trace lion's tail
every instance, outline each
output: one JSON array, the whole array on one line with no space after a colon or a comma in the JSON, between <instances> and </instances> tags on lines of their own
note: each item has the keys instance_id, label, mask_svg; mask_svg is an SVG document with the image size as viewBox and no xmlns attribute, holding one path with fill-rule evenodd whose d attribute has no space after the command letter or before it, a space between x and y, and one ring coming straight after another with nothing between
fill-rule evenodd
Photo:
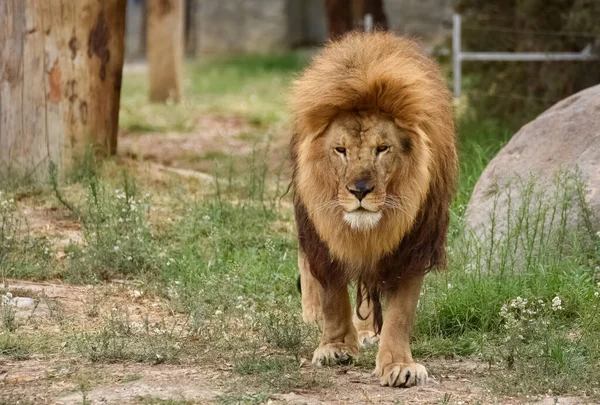
<instances>
[{"instance_id":1,"label":"lion's tail","mask_svg":"<svg viewBox=\"0 0 600 405\"><path fill-rule=\"evenodd\" d=\"M381 290L375 286L368 286L360 280L357 285L356 306L356 315L361 320L365 320L372 314L370 313L364 315L359 311L365 299L370 306L372 311L374 332L378 334L380 333L383 325L383 316L381 300Z\"/></svg>"}]
</instances>

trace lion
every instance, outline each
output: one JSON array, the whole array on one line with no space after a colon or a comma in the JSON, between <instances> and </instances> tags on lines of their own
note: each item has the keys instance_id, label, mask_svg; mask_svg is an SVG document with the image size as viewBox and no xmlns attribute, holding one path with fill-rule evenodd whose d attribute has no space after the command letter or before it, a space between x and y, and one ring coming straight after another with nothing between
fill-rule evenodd
<instances>
[{"instance_id":1,"label":"lion","mask_svg":"<svg viewBox=\"0 0 600 405\"><path fill-rule=\"evenodd\" d=\"M379 341L375 372L383 385L408 387L425 383L429 377L426 368L413 360L409 340L424 276L431 269L444 267L446 263L445 247L449 218L449 206L455 190L457 171L456 140L451 97L436 63L427 57L416 42L388 32L352 33L325 46L308 67L294 82L291 89L290 105L293 118L293 135L289 146L293 168L292 183L299 248L298 260L304 322L318 322L322 332L320 343L313 354L313 364L344 364L357 358L360 344ZM347 286L355 281L358 286L354 317Z\"/></svg>"}]
</instances>

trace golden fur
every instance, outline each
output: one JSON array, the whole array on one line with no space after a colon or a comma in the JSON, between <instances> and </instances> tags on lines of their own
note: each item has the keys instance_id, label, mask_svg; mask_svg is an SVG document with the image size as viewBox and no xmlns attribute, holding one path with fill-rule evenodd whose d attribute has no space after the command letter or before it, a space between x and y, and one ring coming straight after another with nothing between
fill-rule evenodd
<instances>
[{"instance_id":1,"label":"golden fur","mask_svg":"<svg viewBox=\"0 0 600 405\"><path fill-rule=\"evenodd\" d=\"M433 267L445 265L445 245L450 205L457 172L457 160L451 98L436 64L426 57L415 42L387 33L376 32L371 34L353 33L338 41L329 43L292 87L291 104L294 120L294 133L290 146L294 170L295 211L298 230L304 320L320 323L323 331L320 344L314 354L313 362L320 364L340 363L358 355L358 340L375 341L375 333L382 332L375 371L384 385L407 386L424 383L428 374L423 366L413 361L409 345L409 338L424 273ZM359 282L357 317L353 326L347 285L351 281ZM380 294L388 301L388 308L383 318Z\"/></svg>"}]
</instances>

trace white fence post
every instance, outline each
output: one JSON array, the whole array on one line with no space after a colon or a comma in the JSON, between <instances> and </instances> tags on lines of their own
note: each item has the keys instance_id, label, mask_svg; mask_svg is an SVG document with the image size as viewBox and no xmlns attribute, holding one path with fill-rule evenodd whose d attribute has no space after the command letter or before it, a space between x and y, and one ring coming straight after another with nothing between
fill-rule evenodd
<instances>
[{"instance_id":1,"label":"white fence post","mask_svg":"<svg viewBox=\"0 0 600 405\"><path fill-rule=\"evenodd\" d=\"M373 30L374 22L373 15L369 13L370 14L365 14L364 19L364 31L368 33L372 32Z\"/></svg>"},{"instance_id":2,"label":"white fence post","mask_svg":"<svg viewBox=\"0 0 600 405\"><path fill-rule=\"evenodd\" d=\"M462 77L461 62L462 62L461 55L461 16L458 14L453 14L453 52L452 56L453 60L453 87L454 95L457 99L461 94L461 81Z\"/></svg>"}]
</instances>

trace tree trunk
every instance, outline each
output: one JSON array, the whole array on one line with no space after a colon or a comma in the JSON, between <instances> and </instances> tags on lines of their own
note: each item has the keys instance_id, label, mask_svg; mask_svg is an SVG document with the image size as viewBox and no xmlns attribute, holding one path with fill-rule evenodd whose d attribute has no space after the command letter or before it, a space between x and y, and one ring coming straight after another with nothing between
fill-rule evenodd
<instances>
[{"instance_id":1,"label":"tree trunk","mask_svg":"<svg viewBox=\"0 0 600 405\"><path fill-rule=\"evenodd\" d=\"M383 4L383 0L364 0L364 12L363 16L367 14L372 14L373 18L374 28L377 30L388 30L388 22L387 17L384 10Z\"/></svg>"},{"instance_id":2,"label":"tree trunk","mask_svg":"<svg viewBox=\"0 0 600 405\"><path fill-rule=\"evenodd\" d=\"M325 0L327 18L329 39L335 39L339 38L349 31L353 30L353 3L349 0Z\"/></svg>"},{"instance_id":3,"label":"tree trunk","mask_svg":"<svg viewBox=\"0 0 600 405\"><path fill-rule=\"evenodd\" d=\"M186 0L185 21L185 54L191 56L196 56L197 50L197 42L196 44L197 36L197 12L199 5L197 0Z\"/></svg>"},{"instance_id":4,"label":"tree trunk","mask_svg":"<svg viewBox=\"0 0 600 405\"><path fill-rule=\"evenodd\" d=\"M0 169L29 174L39 179L46 177L50 160L58 166L60 173L66 173L83 157L88 146L92 145L103 154L116 153L120 93L123 68L126 0L1 0L0 5Z\"/></svg>"},{"instance_id":5,"label":"tree trunk","mask_svg":"<svg viewBox=\"0 0 600 405\"><path fill-rule=\"evenodd\" d=\"M154 102L179 102L181 98L182 74L182 67L184 55L184 0L148 0L148 14L147 53L150 89L150 100Z\"/></svg>"},{"instance_id":6,"label":"tree trunk","mask_svg":"<svg viewBox=\"0 0 600 405\"><path fill-rule=\"evenodd\" d=\"M343 36L347 32L355 29L364 30L364 18L366 14L372 14L374 29L380 30L384 30L388 29L388 23L383 4L383 0L326 0L326 7L329 35L330 40Z\"/></svg>"}]
</instances>

